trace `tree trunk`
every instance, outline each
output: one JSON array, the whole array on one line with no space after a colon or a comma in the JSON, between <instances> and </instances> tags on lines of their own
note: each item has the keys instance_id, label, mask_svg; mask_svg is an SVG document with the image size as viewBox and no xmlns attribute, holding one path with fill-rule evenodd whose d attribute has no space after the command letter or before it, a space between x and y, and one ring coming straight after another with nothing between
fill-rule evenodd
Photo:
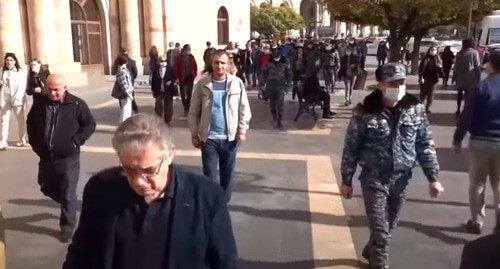
<instances>
[{"instance_id":1,"label":"tree trunk","mask_svg":"<svg viewBox=\"0 0 500 269\"><path fill-rule=\"evenodd\" d=\"M411 74L413 75L417 75L418 73L419 66L420 60L420 52L421 42L424 36L425 36L425 32L423 33L416 33L414 36L414 41L412 55L412 59Z\"/></svg>"},{"instance_id":2,"label":"tree trunk","mask_svg":"<svg viewBox=\"0 0 500 269\"><path fill-rule=\"evenodd\" d=\"M405 46L408 40L408 36L406 35L400 35L396 37L394 37L396 36L391 34L390 51L390 62L397 62L401 60L405 60L403 59L403 55L401 52L401 48Z\"/></svg>"}]
</instances>

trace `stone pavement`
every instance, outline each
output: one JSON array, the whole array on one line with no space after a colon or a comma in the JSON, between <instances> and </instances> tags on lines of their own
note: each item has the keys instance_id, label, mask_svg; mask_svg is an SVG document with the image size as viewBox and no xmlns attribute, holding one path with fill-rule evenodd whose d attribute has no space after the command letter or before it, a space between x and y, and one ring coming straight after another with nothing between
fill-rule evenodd
<instances>
[{"instance_id":1,"label":"stone pavement","mask_svg":"<svg viewBox=\"0 0 500 269\"><path fill-rule=\"evenodd\" d=\"M347 201L340 199L338 186L340 158L345 132L351 109L338 104L343 102L343 91L341 90L333 97L334 109L339 113L334 120L320 120L315 124L309 115L303 115L297 123L292 122L298 105L287 97L285 130L275 130L271 125L267 104L257 99L255 91L249 91L253 116L248 142L241 147L237 165L236 188L230 208L241 259L241 268L247 269L357 268L364 268L364 263L358 261L360 252L367 238L366 220L359 187L356 181L354 199ZM408 203L403 213L401 226L395 233L391 250L393 268L457 268L462 244L475 237L463 234L461 224L468 216L466 154L459 156L452 154L449 146L453 130L454 92L439 90L430 118L442 169L441 178L447 191L442 198L435 200L428 199L426 182L418 166L408 193ZM36 184L37 160L29 149L13 149L0 154L0 199L4 212L6 231L8 268L58 268L68 247L57 241L58 217L58 206L41 195ZM118 164L109 145L113 126L118 122L119 107L108 95L113 82L109 81L90 89L73 89L89 103L99 124L97 131L83 149L81 175L78 193L81 198L82 189L89 176L106 167ZM200 172L201 163L198 151L191 148L185 116L176 116L174 123L174 138L177 151L176 162ZM141 88L136 95L141 111L152 112L153 101L147 88ZM355 91L354 102L360 101L370 91ZM180 101L175 102L175 115L183 115ZM486 227L492 227L490 219Z\"/></svg>"}]
</instances>

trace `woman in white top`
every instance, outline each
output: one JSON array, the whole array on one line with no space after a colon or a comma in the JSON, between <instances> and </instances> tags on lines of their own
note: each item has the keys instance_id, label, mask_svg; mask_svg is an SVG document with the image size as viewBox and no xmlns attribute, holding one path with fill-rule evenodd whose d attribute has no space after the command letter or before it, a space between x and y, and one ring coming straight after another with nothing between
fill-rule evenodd
<instances>
[{"instance_id":1,"label":"woman in white top","mask_svg":"<svg viewBox=\"0 0 500 269\"><path fill-rule=\"evenodd\" d=\"M7 142L9 131L9 124L11 113L14 112L18 126L18 141L16 145L19 147L23 147L27 145L26 137L25 113L25 109L27 101L26 94L27 78L26 73L22 70L15 54L13 53L6 53L4 59L3 71L0 77L0 97L1 117L0 150L5 151L8 146Z\"/></svg>"},{"instance_id":2,"label":"woman in white top","mask_svg":"<svg viewBox=\"0 0 500 269\"><path fill-rule=\"evenodd\" d=\"M134 99L133 94L134 90L130 73L127 67L127 60L124 56L119 56L115 61L115 66L117 69L116 78L116 82L120 88L123 93L123 98L119 98L119 103L121 108L120 119L120 123L124 121L131 116L133 112L132 109L132 102Z\"/></svg>"}]
</instances>

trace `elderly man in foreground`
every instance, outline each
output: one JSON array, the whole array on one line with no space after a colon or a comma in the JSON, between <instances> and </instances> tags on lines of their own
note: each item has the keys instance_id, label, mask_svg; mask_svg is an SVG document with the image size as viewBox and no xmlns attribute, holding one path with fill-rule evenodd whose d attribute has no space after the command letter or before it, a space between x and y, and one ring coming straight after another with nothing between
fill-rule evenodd
<instances>
[{"instance_id":1,"label":"elderly man in foreground","mask_svg":"<svg viewBox=\"0 0 500 269\"><path fill-rule=\"evenodd\" d=\"M238 257L229 214L224 194L221 188L204 176L185 171L182 167L173 164L175 153L170 130L161 118L154 115L137 114L124 121L117 129L112 139L112 143L122 167L111 168L94 175L84 189L82 210L79 226L70 245L63 269L116 268L125 269L140 268L157 269L164 268L187 269L237 269Z\"/></svg>"}]
</instances>

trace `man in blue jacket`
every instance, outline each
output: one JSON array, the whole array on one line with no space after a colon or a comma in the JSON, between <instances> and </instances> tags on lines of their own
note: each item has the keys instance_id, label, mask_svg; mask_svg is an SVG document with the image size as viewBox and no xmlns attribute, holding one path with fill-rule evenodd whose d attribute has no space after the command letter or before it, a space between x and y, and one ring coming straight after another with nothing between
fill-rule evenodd
<instances>
[{"instance_id":1,"label":"man in blue jacket","mask_svg":"<svg viewBox=\"0 0 500 269\"><path fill-rule=\"evenodd\" d=\"M485 186L487 177L489 177L494 198L494 207L496 210L496 223L495 232L500 232L500 73L500 52L494 52L490 54L490 59L487 64L486 71L489 75L475 90L471 91L466 103L465 110L458 123L453 139L453 144L456 152L460 151L462 142L467 132L470 132L470 168L469 172L470 182L469 193L471 218L467 223L467 231L476 234L480 234L483 227L483 222L485 215Z\"/></svg>"},{"instance_id":2,"label":"man in blue jacket","mask_svg":"<svg viewBox=\"0 0 500 269\"><path fill-rule=\"evenodd\" d=\"M204 176L188 172L173 163L175 152L171 139L171 133L163 120L155 115L138 114L129 118L118 127L112 139L112 143L122 167L108 169L93 176L86 185L83 196L83 202L79 226L69 247L63 269L88 269L92 268L111 269L136 269L140 268L155 269L171 268L180 269L236 269L238 261L237 251L229 214L224 193L218 185Z\"/></svg>"}]
</instances>

